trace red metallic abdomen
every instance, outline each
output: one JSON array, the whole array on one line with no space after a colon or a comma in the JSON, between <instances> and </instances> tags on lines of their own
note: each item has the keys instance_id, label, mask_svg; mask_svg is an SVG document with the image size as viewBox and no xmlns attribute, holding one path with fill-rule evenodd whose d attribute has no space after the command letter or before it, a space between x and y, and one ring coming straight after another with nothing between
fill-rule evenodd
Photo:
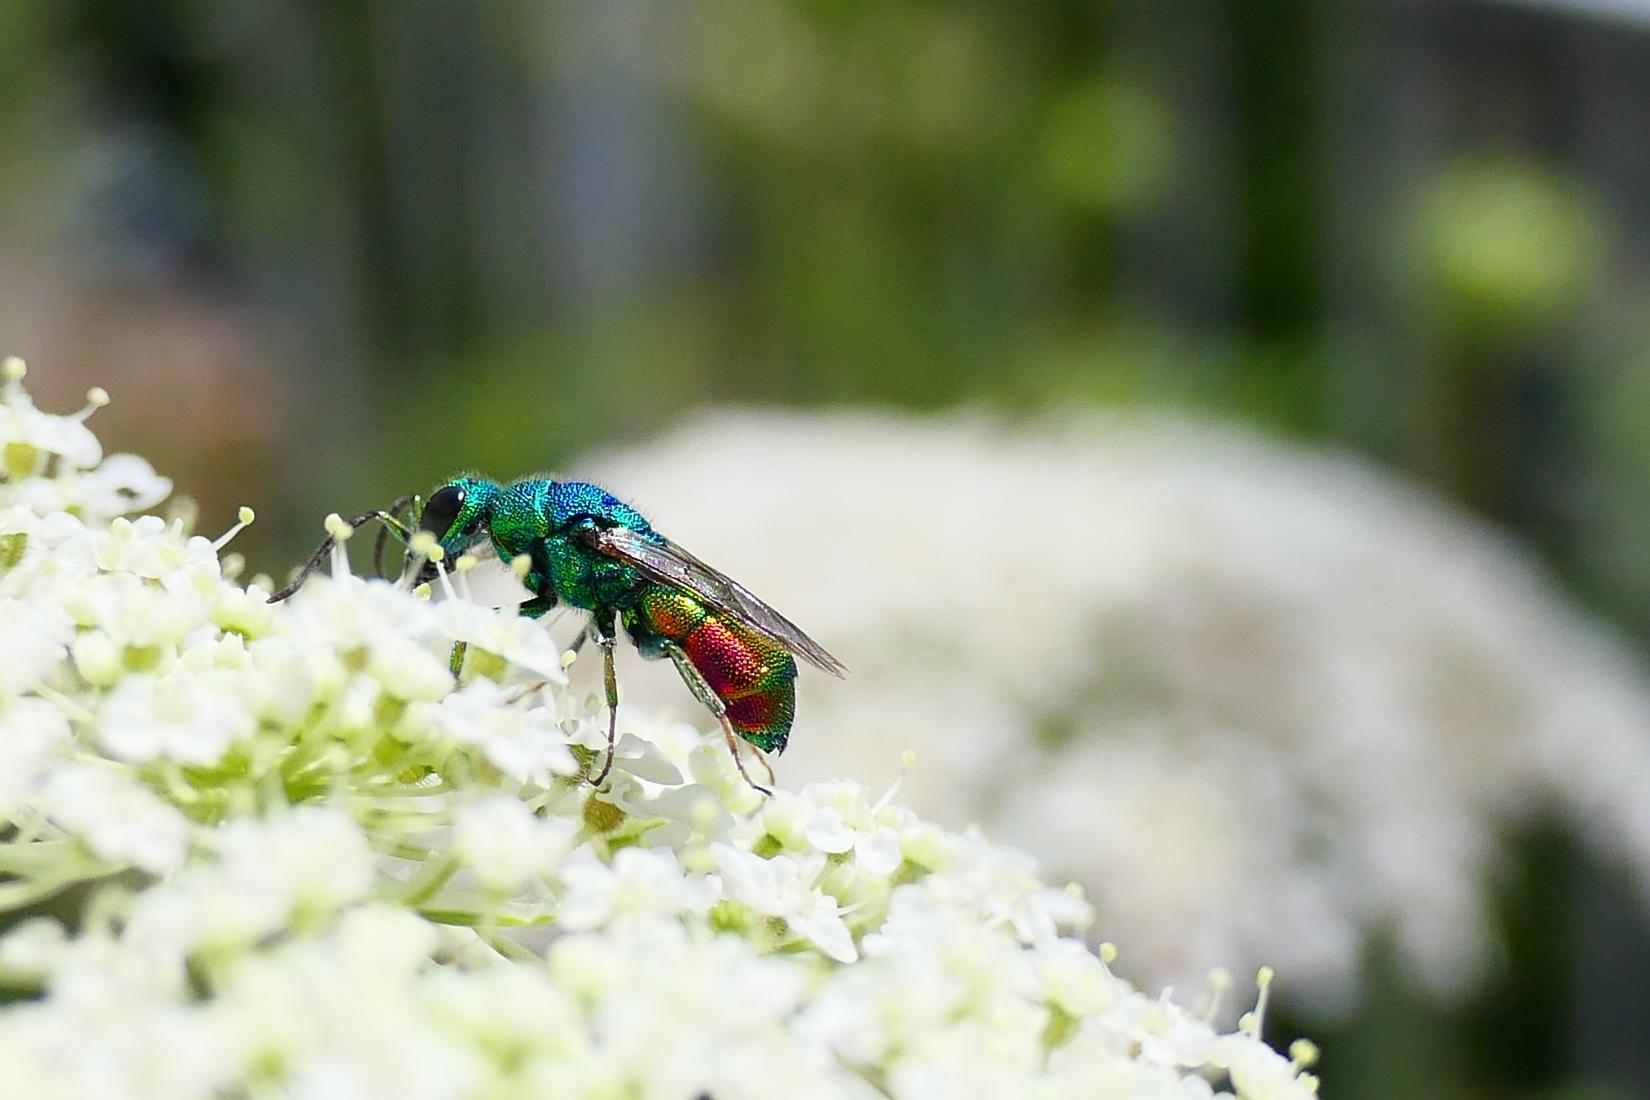
<instances>
[{"instance_id":1,"label":"red metallic abdomen","mask_svg":"<svg viewBox=\"0 0 1650 1100\"><path fill-rule=\"evenodd\" d=\"M728 718L736 731L763 751L783 751L794 718L796 663L790 652L726 614L706 608L690 594L658 585L645 591L636 604L637 625L681 646L690 662L726 706Z\"/></svg>"}]
</instances>

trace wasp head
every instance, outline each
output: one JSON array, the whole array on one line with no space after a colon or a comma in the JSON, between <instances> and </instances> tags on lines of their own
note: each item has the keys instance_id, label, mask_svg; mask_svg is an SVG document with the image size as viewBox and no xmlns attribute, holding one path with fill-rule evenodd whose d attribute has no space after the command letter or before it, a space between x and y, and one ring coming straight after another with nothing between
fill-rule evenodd
<instances>
[{"instance_id":1,"label":"wasp head","mask_svg":"<svg viewBox=\"0 0 1650 1100\"><path fill-rule=\"evenodd\" d=\"M425 503L419 519L419 529L434 534L441 546L446 560L450 562L489 535L487 525L499 485L481 477L461 476L452 479L434 491ZM416 583L423 583L434 579L436 572L435 564L426 562L420 570Z\"/></svg>"}]
</instances>

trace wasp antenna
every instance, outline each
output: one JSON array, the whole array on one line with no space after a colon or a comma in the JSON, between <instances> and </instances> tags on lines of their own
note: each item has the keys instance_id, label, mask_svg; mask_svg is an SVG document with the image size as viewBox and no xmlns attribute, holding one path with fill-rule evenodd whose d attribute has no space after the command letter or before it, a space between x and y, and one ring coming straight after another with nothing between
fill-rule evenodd
<instances>
[{"instance_id":1,"label":"wasp antenna","mask_svg":"<svg viewBox=\"0 0 1650 1100\"><path fill-rule=\"evenodd\" d=\"M347 555L344 550L344 543L358 526L378 518L380 512L376 510L359 515L348 522L336 513L329 514L326 521L327 535L287 586L268 598L267 603L281 602L289 598L318 570L329 555L333 556L334 574L349 572Z\"/></svg>"},{"instance_id":2,"label":"wasp antenna","mask_svg":"<svg viewBox=\"0 0 1650 1100\"><path fill-rule=\"evenodd\" d=\"M386 576L384 569L384 553L391 527L387 523L382 523L374 541L373 562L374 575L383 580Z\"/></svg>"},{"instance_id":3,"label":"wasp antenna","mask_svg":"<svg viewBox=\"0 0 1650 1100\"><path fill-rule=\"evenodd\" d=\"M321 543L287 586L270 596L266 602L271 603L284 601L295 593L320 566L333 547L333 540L329 535Z\"/></svg>"}]
</instances>

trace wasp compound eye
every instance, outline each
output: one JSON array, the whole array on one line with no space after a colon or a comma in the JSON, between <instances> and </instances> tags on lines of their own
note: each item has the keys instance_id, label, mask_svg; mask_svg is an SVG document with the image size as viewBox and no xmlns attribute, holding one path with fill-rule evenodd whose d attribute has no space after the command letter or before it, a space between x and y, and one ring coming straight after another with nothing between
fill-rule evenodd
<instances>
[{"instance_id":1,"label":"wasp compound eye","mask_svg":"<svg viewBox=\"0 0 1650 1100\"><path fill-rule=\"evenodd\" d=\"M461 510L465 495L464 490L456 486L449 485L441 488L431 495L423 510L419 525L421 529L435 534L439 537L446 534Z\"/></svg>"}]
</instances>

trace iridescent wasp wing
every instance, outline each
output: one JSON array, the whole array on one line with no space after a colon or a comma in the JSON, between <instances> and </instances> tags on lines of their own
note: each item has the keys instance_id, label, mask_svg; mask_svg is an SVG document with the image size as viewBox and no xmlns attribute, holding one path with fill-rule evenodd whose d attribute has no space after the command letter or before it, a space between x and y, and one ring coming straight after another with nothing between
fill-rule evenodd
<instances>
[{"instance_id":1,"label":"iridescent wasp wing","mask_svg":"<svg viewBox=\"0 0 1650 1100\"><path fill-rule=\"evenodd\" d=\"M606 527L590 525L578 532L583 542L597 552L627 563L657 580L692 593L715 609L737 617L741 622L828 673L840 677L846 673L846 667L789 620L737 583L679 546L656 535L651 538L625 526Z\"/></svg>"}]
</instances>

